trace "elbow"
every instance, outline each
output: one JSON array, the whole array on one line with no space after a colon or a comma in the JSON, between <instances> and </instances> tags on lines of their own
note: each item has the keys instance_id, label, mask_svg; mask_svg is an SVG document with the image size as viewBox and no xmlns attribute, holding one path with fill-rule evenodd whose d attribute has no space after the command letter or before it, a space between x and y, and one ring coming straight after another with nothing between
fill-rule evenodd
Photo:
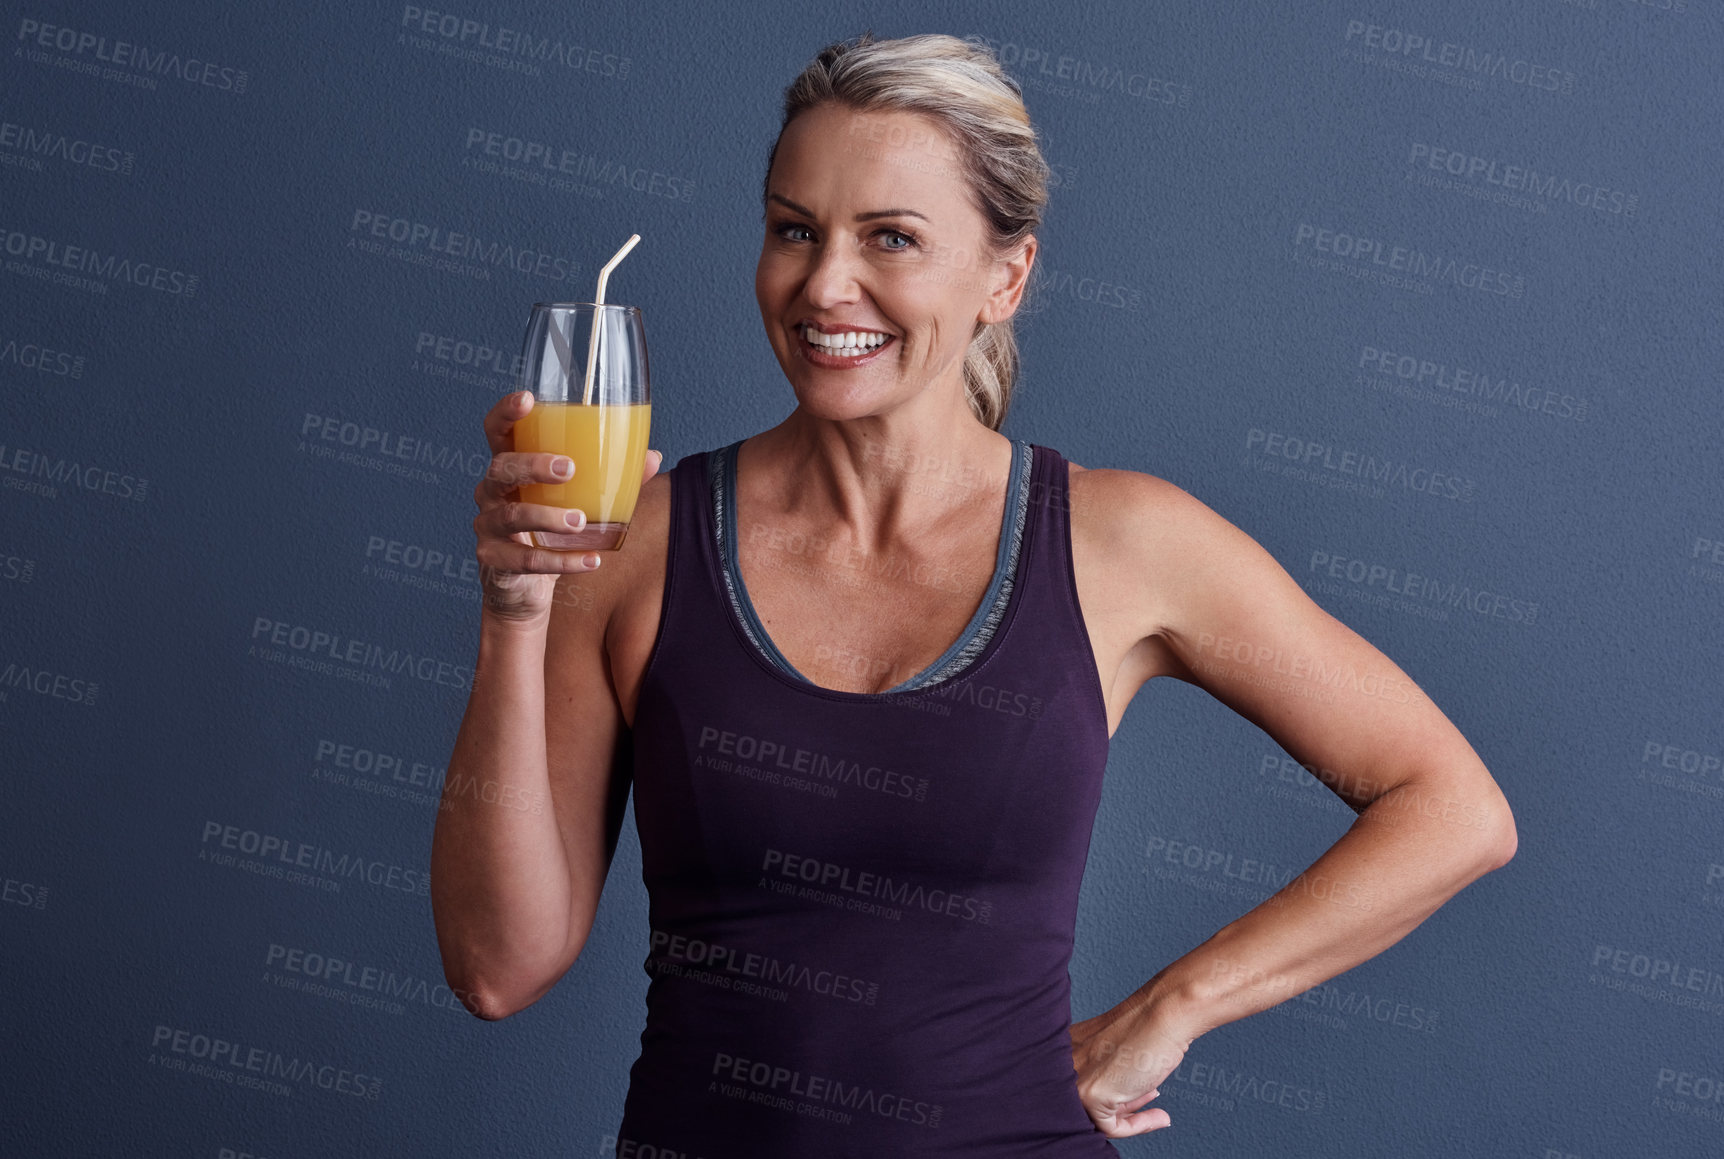
<instances>
[{"instance_id":1,"label":"elbow","mask_svg":"<svg viewBox=\"0 0 1724 1159\"><path fill-rule=\"evenodd\" d=\"M486 1021L498 1021L516 1012L519 1007L509 1003L494 989L481 983L464 980L459 981L446 977L446 985L452 995L469 1014Z\"/></svg>"},{"instance_id":2,"label":"elbow","mask_svg":"<svg viewBox=\"0 0 1724 1159\"><path fill-rule=\"evenodd\" d=\"M554 987L581 951L577 948L568 960L536 968L512 969L502 975L494 974L463 978L460 986L450 979L449 988L471 1015L486 1021L500 1021L534 1004Z\"/></svg>"},{"instance_id":3,"label":"elbow","mask_svg":"<svg viewBox=\"0 0 1724 1159\"><path fill-rule=\"evenodd\" d=\"M477 963L468 962L458 969L445 968L445 983L450 992L471 1015L484 1021L496 1022L515 1014L536 1002L554 983L554 978L541 982L516 970L499 971L493 968L479 968Z\"/></svg>"},{"instance_id":4,"label":"elbow","mask_svg":"<svg viewBox=\"0 0 1724 1159\"><path fill-rule=\"evenodd\" d=\"M482 1019L488 1023L499 1023L524 1008L495 999L487 999L473 1005L471 1013L474 1018Z\"/></svg>"},{"instance_id":5,"label":"elbow","mask_svg":"<svg viewBox=\"0 0 1724 1159\"><path fill-rule=\"evenodd\" d=\"M496 988L481 984L465 987L450 984L450 990L468 1012L477 1018L490 1022L500 1021L532 1004L533 998L523 1001Z\"/></svg>"},{"instance_id":6,"label":"elbow","mask_svg":"<svg viewBox=\"0 0 1724 1159\"><path fill-rule=\"evenodd\" d=\"M1486 827L1489 837L1483 846L1485 859L1483 872L1489 872L1503 867L1514 857L1518 847L1518 832L1512 812L1505 802L1494 814Z\"/></svg>"},{"instance_id":7,"label":"elbow","mask_svg":"<svg viewBox=\"0 0 1724 1159\"><path fill-rule=\"evenodd\" d=\"M446 987L470 1014L484 1021L500 1021L532 1005L552 989L585 947L585 931L578 944L556 945L545 941L507 953L480 953L466 942L456 944L466 948L458 951L445 948L443 959Z\"/></svg>"},{"instance_id":8,"label":"elbow","mask_svg":"<svg viewBox=\"0 0 1724 1159\"><path fill-rule=\"evenodd\" d=\"M463 1002L469 1002L468 1009L475 1017L488 1022L499 1021L517 1012L524 1007L507 1001L488 991L474 991Z\"/></svg>"},{"instance_id":9,"label":"elbow","mask_svg":"<svg viewBox=\"0 0 1724 1159\"><path fill-rule=\"evenodd\" d=\"M485 962L477 955L453 952L447 942L442 947L444 985L451 995L469 1014L486 1021L498 1021L516 1012L529 1003L514 1001L509 987L499 985L495 971L487 968Z\"/></svg>"}]
</instances>

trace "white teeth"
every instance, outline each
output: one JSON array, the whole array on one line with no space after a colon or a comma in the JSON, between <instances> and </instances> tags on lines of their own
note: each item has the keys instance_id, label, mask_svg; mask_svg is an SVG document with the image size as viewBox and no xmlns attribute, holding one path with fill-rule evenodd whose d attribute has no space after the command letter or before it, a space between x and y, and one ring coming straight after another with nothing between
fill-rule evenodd
<instances>
[{"instance_id":1,"label":"white teeth","mask_svg":"<svg viewBox=\"0 0 1724 1159\"><path fill-rule=\"evenodd\" d=\"M888 340L890 336L880 332L853 331L834 334L824 334L809 326L802 326L802 335L812 344L817 345L836 355L853 356L870 351Z\"/></svg>"}]
</instances>

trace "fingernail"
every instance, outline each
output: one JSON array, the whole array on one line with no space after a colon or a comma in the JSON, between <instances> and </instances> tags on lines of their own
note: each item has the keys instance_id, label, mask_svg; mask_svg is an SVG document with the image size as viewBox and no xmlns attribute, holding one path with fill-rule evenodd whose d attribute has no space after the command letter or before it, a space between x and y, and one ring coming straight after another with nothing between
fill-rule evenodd
<instances>
[{"instance_id":1,"label":"fingernail","mask_svg":"<svg viewBox=\"0 0 1724 1159\"><path fill-rule=\"evenodd\" d=\"M568 512L565 517L567 524L572 528L579 530L585 526L586 522L586 518L583 511L576 509Z\"/></svg>"},{"instance_id":2,"label":"fingernail","mask_svg":"<svg viewBox=\"0 0 1724 1159\"><path fill-rule=\"evenodd\" d=\"M571 459L559 457L553 463L552 468L553 474L559 477L566 477L572 474L573 466Z\"/></svg>"}]
</instances>

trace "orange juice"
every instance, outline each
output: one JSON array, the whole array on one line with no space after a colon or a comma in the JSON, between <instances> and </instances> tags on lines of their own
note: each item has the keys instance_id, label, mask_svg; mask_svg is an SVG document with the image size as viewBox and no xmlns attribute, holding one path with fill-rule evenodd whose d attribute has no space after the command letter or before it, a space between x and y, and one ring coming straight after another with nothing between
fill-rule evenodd
<instances>
[{"instance_id":1,"label":"orange juice","mask_svg":"<svg viewBox=\"0 0 1724 1159\"><path fill-rule=\"evenodd\" d=\"M573 459L576 469L570 481L558 484L524 483L519 490L524 502L580 509L586 514L589 529L601 525L619 525L619 532L631 519L641 486L650 425L651 404L587 405L576 403L535 401L532 410L513 427L515 450L561 454Z\"/></svg>"}]
</instances>

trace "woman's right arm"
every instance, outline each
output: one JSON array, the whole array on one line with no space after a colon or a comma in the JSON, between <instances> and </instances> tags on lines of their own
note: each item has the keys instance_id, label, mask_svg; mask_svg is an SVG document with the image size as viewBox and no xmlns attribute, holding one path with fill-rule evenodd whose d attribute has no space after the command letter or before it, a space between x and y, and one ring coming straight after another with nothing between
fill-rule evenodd
<instances>
[{"instance_id":1,"label":"woman's right arm","mask_svg":"<svg viewBox=\"0 0 1724 1159\"><path fill-rule=\"evenodd\" d=\"M511 427L530 408L519 392L501 400L485 420L494 460L474 492L481 511L475 520L484 596L478 656L469 700L449 762L433 837L430 893L445 978L469 1010L481 1018L499 1019L529 1005L548 991L576 959L589 931L614 848L627 789L613 774L623 721L606 665L603 643L611 602L596 571L598 553L562 553L534 547L527 530L567 530L564 509L519 502L513 489L524 481L558 482L567 477L551 473L556 456L513 452ZM547 755L547 708L555 711L558 730L578 729L578 743L560 743L554 793ZM547 705L546 650L555 649L554 686L555 705ZM656 472L656 456L648 455L646 475Z\"/></svg>"}]
</instances>

